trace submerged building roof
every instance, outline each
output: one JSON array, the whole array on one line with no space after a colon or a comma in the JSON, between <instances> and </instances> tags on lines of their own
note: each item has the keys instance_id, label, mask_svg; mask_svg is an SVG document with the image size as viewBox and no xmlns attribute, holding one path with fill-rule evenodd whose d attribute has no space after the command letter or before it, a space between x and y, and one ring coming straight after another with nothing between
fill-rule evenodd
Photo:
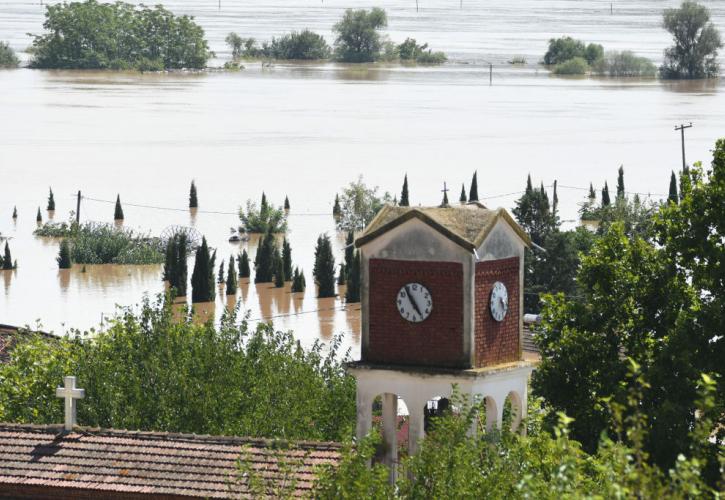
<instances>
[{"instance_id":1,"label":"submerged building roof","mask_svg":"<svg viewBox=\"0 0 725 500\"><path fill-rule=\"evenodd\" d=\"M471 251L480 246L498 221L502 219L508 223L522 240L528 245L530 241L529 237L504 208L492 210L479 203L474 202L458 206L442 207L403 207L387 205L382 208L355 243L359 247L373 240L386 232L411 219L416 218L427 224L461 246Z\"/></svg>"},{"instance_id":2,"label":"submerged building roof","mask_svg":"<svg viewBox=\"0 0 725 500\"><path fill-rule=\"evenodd\" d=\"M98 429L78 427L67 433L58 425L37 426L14 424L0 424L0 497L25 498L194 498L235 498L256 496L259 492L250 487L249 476L255 477L257 484L267 485L269 491L288 491L294 496L309 496L321 465L339 463L341 447L338 443L312 442L298 442L282 447L278 442L260 439ZM238 466L238 460L246 464L243 472ZM284 484L290 490L282 490Z\"/></svg>"}]
</instances>

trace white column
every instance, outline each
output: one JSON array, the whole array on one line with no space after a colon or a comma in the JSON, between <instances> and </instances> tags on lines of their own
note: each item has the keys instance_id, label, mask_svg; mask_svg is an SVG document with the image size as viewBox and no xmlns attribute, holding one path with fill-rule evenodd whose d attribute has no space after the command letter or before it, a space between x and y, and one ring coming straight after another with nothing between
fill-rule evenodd
<instances>
[{"instance_id":1,"label":"white column","mask_svg":"<svg viewBox=\"0 0 725 500\"><path fill-rule=\"evenodd\" d=\"M485 426L488 433L492 432L495 425L500 428L500 423L498 419L498 413L496 401L492 395L488 395L485 400L486 416Z\"/></svg>"},{"instance_id":2,"label":"white column","mask_svg":"<svg viewBox=\"0 0 725 500\"><path fill-rule=\"evenodd\" d=\"M522 391L520 394L521 396L521 423L519 431L522 436L525 436L527 433L525 422L527 417L528 407L527 408L528 400L528 385L526 379L521 387Z\"/></svg>"},{"instance_id":3,"label":"white column","mask_svg":"<svg viewBox=\"0 0 725 500\"><path fill-rule=\"evenodd\" d=\"M410 400L406 399L405 401L409 412L409 426L408 451L411 456L417 453L419 447L419 443L423 438L425 434L424 427L424 407L428 401L411 398Z\"/></svg>"},{"instance_id":4,"label":"white column","mask_svg":"<svg viewBox=\"0 0 725 500\"><path fill-rule=\"evenodd\" d=\"M357 425L356 432L358 440L362 440L370 432L372 423L372 401L370 396L358 382L356 397L357 419Z\"/></svg>"},{"instance_id":5,"label":"white column","mask_svg":"<svg viewBox=\"0 0 725 500\"><path fill-rule=\"evenodd\" d=\"M396 475L396 469L398 457L397 427L398 419L398 398L396 394L386 393L382 397L382 412L383 438L385 449L385 453L383 461L390 469L390 480L392 484L395 481Z\"/></svg>"}]
</instances>

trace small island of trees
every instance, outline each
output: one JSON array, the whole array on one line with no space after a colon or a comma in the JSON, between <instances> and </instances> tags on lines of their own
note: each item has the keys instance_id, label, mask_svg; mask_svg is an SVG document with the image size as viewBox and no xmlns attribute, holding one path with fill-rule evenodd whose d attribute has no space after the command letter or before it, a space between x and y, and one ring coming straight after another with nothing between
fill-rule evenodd
<instances>
[{"instance_id":1,"label":"small island of trees","mask_svg":"<svg viewBox=\"0 0 725 500\"><path fill-rule=\"evenodd\" d=\"M20 62L18 58L13 50L7 42L0 41L0 68L16 68Z\"/></svg>"}]
</instances>

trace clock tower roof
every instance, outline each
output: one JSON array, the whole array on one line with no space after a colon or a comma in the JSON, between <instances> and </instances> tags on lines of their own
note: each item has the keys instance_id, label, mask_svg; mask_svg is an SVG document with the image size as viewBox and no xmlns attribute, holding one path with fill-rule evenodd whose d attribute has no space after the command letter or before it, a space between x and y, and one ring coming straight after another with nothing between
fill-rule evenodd
<instances>
[{"instance_id":1,"label":"clock tower roof","mask_svg":"<svg viewBox=\"0 0 725 500\"><path fill-rule=\"evenodd\" d=\"M505 209L499 208L493 210L485 208L482 204L473 202L455 207L401 207L388 204L384 206L371 222L360 237L356 239L355 244L359 248L394 228L414 218L418 219L467 250L472 252L482 244L498 221L502 220L509 224L516 234L526 245L530 245L530 238Z\"/></svg>"}]
</instances>

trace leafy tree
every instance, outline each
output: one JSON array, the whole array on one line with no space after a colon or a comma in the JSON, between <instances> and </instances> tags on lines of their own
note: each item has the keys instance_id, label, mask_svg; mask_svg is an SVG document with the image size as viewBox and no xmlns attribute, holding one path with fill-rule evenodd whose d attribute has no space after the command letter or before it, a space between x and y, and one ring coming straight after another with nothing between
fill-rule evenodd
<instances>
[{"instance_id":1,"label":"leafy tree","mask_svg":"<svg viewBox=\"0 0 725 500\"><path fill-rule=\"evenodd\" d=\"M342 209L340 203L339 196L337 193L335 196L335 200L333 206L333 216L336 218L341 217L342 213Z\"/></svg>"},{"instance_id":2,"label":"leafy tree","mask_svg":"<svg viewBox=\"0 0 725 500\"><path fill-rule=\"evenodd\" d=\"M395 51L402 62L414 62L422 64L441 64L448 60L444 52L434 52L430 49L428 49L428 43L418 45L416 40L412 38L407 38L404 42L397 46Z\"/></svg>"},{"instance_id":3,"label":"leafy tree","mask_svg":"<svg viewBox=\"0 0 725 500\"><path fill-rule=\"evenodd\" d=\"M195 185L195 182L192 180L190 188L189 199L189 208L198 208L197 189Z\"/></svg>"},{"instance_id":4,"label":"leafy tree","mask_svg":"<svg viewBox=\"0 0 725 500\"><path fill-rule=\"evenodd\" d=\"M679 202L679 197L677 189L677 180L674 171L672 171L670 180L669 189L668 201L670 201L676 204Z\"/></svg>"},{"instance_id":5,"label":"leafy tree","mask_svg":"<svg viewBox=\"0 0 725 500\"><path fill-rule=\"evenodd\" d=\"M617 197L620 198L626 197L625 196L624 175L623 166L620 166L618 171L617 188Z\"/></svg>"},{"instance_id":6,"label":"leafy tree","mask_svg":"<svg viewBox=\"0 0 725 500\"><path fill-rule=\"evenodd\" d=\"M590 69L589 65L583 57L575 57L573 58L555 65L553 70L554 74L561 75L585 75Z\"/></svg>"},{"instance_id":7,"label":"leafy tree","mask_svg":"<svg viewBox=\"0 0 725 500\"><path fill-rule=\"evenodd\" d=\"M465 186L466 185L462 184L461 194L460 195L459 200L461 203L465 203L467 202L467 198L466 193Z\"/></svg>"},{"instance_id":8,"label":"leafy tree","mask_svg":"<svg viewBox=\"0 0 725 500\"><path fill-rule=\"evenodd\" d=\"M362 176L360 176L357 181L351 183L344 189L341 197L339 198L341 203L340 214L337 224L338 229L345 231L354 231L364 228L373 218L386 202L391 200L389 193L385 193L382 197L378 195L378 187L371 188L364 184Z\"/></svg>"},{"instance_id":9,"label":"leafy tree","mask_svg":"<svg viewBox=\"0 0 725 500\"><path fill-rule=\"evenodd\" d=\"M589 194L589 198L592 199L596 199L596 194L593 187L592 183L590 181Z\"/></svg>"},{"instance_id":10,"label":"leafy tree","mask_svg":"<svg viewBox=\"0 0 725 500\"><path fill-rule=\"evenodd\" d=\"M335 297L335 262L330 237L326 234L319 236L315 253L315 280L318 286L318 298Z\"/></svg>"},{"instance_id":11,"label":"leafy tree","mask_svg":"<svg viewBox=\"0 0 725 500\"><path fill-rule=\"evenodd\" d=\"M471 183L468 199L470 202L474 202L479 201L478 189L477 182L477 171L474 171L473 177Z\"/></svg>"},{"instance_id":12,"label":"leafy tree","mask_svg":"<svg viewBox=\"0 0 725 500\"><path fill-rule=\"evenodd\" d=\"M239 278L249 278L251 274L249 258L247 251L244 249L238 258Z\"/></svg>"},{"instance_id":13,"label":"leafy tree","mask_svg":"<svg viewBox=\"0 0 725 500\"><path fill-rule=\"evenodd\" d=\"M255 283L268 283L273 282L276 271L275 253L278 253L277 248L273 234L268 233L261 238L255 259Z\"/></svg>"},{"instance_id":14,"label":"leafy tree","mask_svg":"<svg viewBox=\"0 0 725 500\"><path fill-rule=\"evenodd\" d=\"M50 211L54 211L55 209L55 203L52 188L49 188L49 193L47 206L47 210Z\"/></svg>"},{"instance_id":15,"label":"leafy tree","mask_svg":"<svg viewBox=\"0 0 725 500\"><path fill-rule=\"evenodd\" d=\"M292 279L292 262L291 247L289 241L285 238L283 242L282 252L283 272L285 281L288 281Z\"/></svg>"},{"instance_id":16,"label":"leafy tree","mask_svg":"<svg viewBox=\"0 0 725 500\"><path fill-rule=\"evenodd\" d=\"M244 41L237 33L231 32L225 37L225 43L229 46L232 51L232 56L233 60L237 60L241 58L242 54L243 47Z\"/></svg>"},{"instance_id":17,"label":"leafy tree","mask_svg":"<svg viewBox=\"0 0 725 500\"><path fill-rule=\"evenodd\" d=\"M195 262L191 280L192 292L192 303L207 302L212 302L215 298L215 287L213 286L214 260L210 255L208 245L204 236L201 244L198 248L195 255Z\"/></svg>"},{"instance_id":18,"label":"leafy tree","mask_svg":"<svg viewBox=\"0 0 725 500\"><path fill-rule=\"evenodd\" d=\"M12 258L11 252L9 248L9 244L6 240L4 251L4 256L2 260L2 270L10 270L15 267Z\"/></svg>"},{"instance_id":19,"label":"leafy tree","mask_svg":"<svg viewBox=\"0 0 725 500\"><path fill-rule=\"evenodd\" d=\"M15 68L19 66L20 62L15 53L8 43L0 41L0 68Z\"/></svg>"},{"instance_id":20,"label":"leafy tree","mask_svg":"<svg viewBox=\"0 0 725 500\"><path fill-rule=\"evenodd\" d=\"M640 57L630 51L612 51L606 53L604 57L594 62L592 68L594 73L600 75L607 75L613 77L653 77L657 75L657 68L650 60L645 57Z\"/></svg>"},{"instance_id":21,"label":"leafy tree","mask_svg":"<svg viewBox=\"0 0 725 500\"><path fill-rule=\"evenodd\" d=\"M230 258L227 272L226 285L226 295L235 295L237 291L238 287L238 280L234 257L230 255Z\"/></svg>"},{"instance_id":22,"label":"leafy tree","mask_svg":"<svg viewBox=\"0 0 725 500\"><path fill-rule=\"evenodd\" d=\"M687 0L683 2L679 8L664 9L663 18L663 27L672 35L675 44L664 51L664 62L660 68L660 72L663 78L677 79L682 78L709 78L718 77L719 67L717 60L718 49L723 47L719 32L710 20L710 13L708 9L694 1Z\"/></svg>"},{"instance_id":23,"label":"leafy tree","mask_svg":"<svg viewBox=\"0 0 725 500\"><path fill-rule=\"evenodd\" d=\"M36 218L36 222L39 223L43 222L42 221L42 217L41 212L39 206L38 208Z\"/></svg>"},{"instance_id":24,"label":"leafy tree","mask_svg":"<svg viewBox=\"0 0 725 500\"><path fill-rule=\"evenodd\" d=\"M124 220L124 215L120 200L120 195L117 195L117 199L115 204L114 215L114 219L115 221Z\"/></svg>"},{"instance_id":25,"label":"leafy tree","mask_svg":"<svg viewBox=\"0 0 725 500\"><path fill-rule=\"evenodd\" d=\"M601 206L604 207L609 206L611 203L608 186L606 180L605 183L603 190L602 188L601 202Z\"/></svg>"},{"instance_id":26,"label":"leafy tree","mask_svg":"<svg viewBox=\"0 0 725 500\"><path fill-rule=\"evenodd\" d=\"M166 70L187 68L202 69L211 55L202 29L188 16L177 16L160 6L152 7L136 6L124 2L99 3L95 0L80 1L46 6L45 34L34 36L32 48L33 57L31 67L51 69L115 69Z\"/></svg>"},{"instance_id":27,"label":"leafy tree","mask_svg":"<svg viewBox=\"0 0 725 500\"><path fill-rule=\"evenodd\" d=\"M360 301L360 288L361 284L360 267L360 252L355 250L352 266L348 271L347 287L346 294L346 302L351 303L355 303Z\"/></svg>"},{"instance_id":28,"label":"leafy tree","mask_svg":"<svg viewBox=\"0 0 725 500\"><path fill-rule=\"evenodd\" d=\"M285 196L284 205L284 209L285 211L289 211L290 209L290 203L288 197L289 196Z\"/></svg>"},{"instance_id":29,"label":"leafy tree","mask_svg":"<svg viewBox=\"0 0 725 500\"><path fill-rule=\"evenodd\" d=\"M319 60L328 59L331 54L331 50L324 37L307 29L298 32L294 31L277 38L273 38L271 43L264 45L262 50L265 57L283 60Z\"/></svg>"},{"instance_id":30,"label":"leafy tree","mask_svg":"<svg viewBox=\"0 0 725 500\"><path fill-rule=\"evenodd\" d=\"M335 56L339 61L356 63L365 62L373 62L379 59L383 43L378 30L387 26L387 17L384 10L376 7L369 10L362 9L358 10L348 9L341 20L333 26L333 31L336 35L335 46Z\"/></svg>"},{"instance_id":31,"label":"leafy tree","mask_svg":"<svg viewBox=\"0 0 725 500\"><path fill-rule=\"evenodd\" d=\"M282 207L276 208L267 202L266 195L262 192L262 198L259 209L251 200L247 200L246 209L240 209L240 219L245 231L252 233L284 233L287 228L287 215Z\"/></svg>"},{"instance_id":32,"label":"leafy tree","mask_svg":"<svg viewBox=\"0 0 725 500\"><path fill-rule=\"evenodd\" d=\"M407 173L404 177L404 181L400 198L399 205L405 207L409 206L409 199L408 186Z\"/></svg>"},{"instance_id":33,"label":"leafy tree","mask_svg":"<svg viewBox=\"0 0 725 500\"><path fill-rule=\"evenodd\" d=\"M512 211L518 222L529 235L534 243L538 245L542 245L545 236L557 226L557 222L551 211L548 195L542 185L539 189L533 189L530 174L527 179L527 184L524 194L516 201L514 209Z\"/></svg>"},{"instance_id":34,"label":"leafy tree","mask_svg":"<svg viewBox=\"0 0 725 500\"><path fill-rule=\"evenodd\" d=\"M545 65L554 65L561 64L576 58L581 58L585 61L587 65L591 65L603 57L603 49L601 45L597 44L590 44L586 45L581 41L567 36L554 39L550 39L548 49L543 60Z\"/></svg>"}]
</instances>

